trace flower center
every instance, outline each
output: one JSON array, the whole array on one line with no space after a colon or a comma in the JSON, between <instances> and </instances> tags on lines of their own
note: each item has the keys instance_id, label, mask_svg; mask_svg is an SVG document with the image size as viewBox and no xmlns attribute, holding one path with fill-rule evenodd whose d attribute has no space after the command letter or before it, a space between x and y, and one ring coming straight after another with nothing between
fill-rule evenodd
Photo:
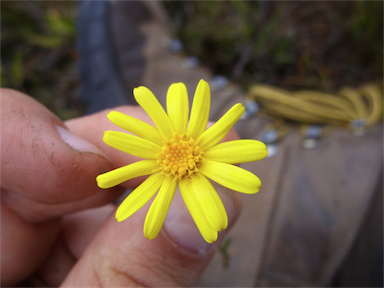
<instances>
[{"instance_id":1,"label":"flower center","mask_svg":"<svg viewBox=\"0 0 384 288\"><path fill-rule=\"evenodd\" d=\"M185 134L180 135L175 132L173 138L168 142L164 144L161 151L158 155L158 162L163 172L169 175L172 175L178 179L189 176L198 170L199 163L202 159L202 153L199 146L195 144L195 140L191 138L189 140Z\"/></svg>"}]
</instances>

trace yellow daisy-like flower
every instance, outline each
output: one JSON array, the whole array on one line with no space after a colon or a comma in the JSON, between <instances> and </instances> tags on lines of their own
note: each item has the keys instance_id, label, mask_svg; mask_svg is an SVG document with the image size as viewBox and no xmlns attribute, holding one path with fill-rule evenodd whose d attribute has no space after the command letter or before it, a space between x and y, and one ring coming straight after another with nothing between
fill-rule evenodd
<instances>
[{"instance_id":1,"label":"yellow daisy-like flower","mask_svg":"<svg viewBox=\"0 0 384 288\"><path fill-rule=\"evenodd\" d=\"M135 88L133 92L136 100L151 118L157 128L131 116L115 111L110 112L107 116L114 124L138 136L115 131L106 131L103 138L104 142L112 147L147 160L143 160L102 174L97 177L97 185L102 188L109 188L136 177L146 175L150 175L146 180L127 196L116 211L116 218L119 222L125 220L141 208L157 193L155 198L147 214L144 225L144 235L150 239L154 239L158 234L162 226L178 184L183 199L203 238L209 243L216 241L218 236L218 231L224 230L228 224L228 219L223 203L207 177L227 188L240 192L250 194L258 192L261 186L259 178L250 172L232 164L255 161L264 158L267 154L266 146L262 142L254 140L236 140L218 144L222 140L244 112L245 108L241 103L235 105L212 126L206 130L210 107L210 89L207 81L201 80L196 89L193 102L189 124L189 103L186 86L182 83L175 83L170 86L167 93L167 114L151 91L145 87Z\"/></svg>"}]
</instances>

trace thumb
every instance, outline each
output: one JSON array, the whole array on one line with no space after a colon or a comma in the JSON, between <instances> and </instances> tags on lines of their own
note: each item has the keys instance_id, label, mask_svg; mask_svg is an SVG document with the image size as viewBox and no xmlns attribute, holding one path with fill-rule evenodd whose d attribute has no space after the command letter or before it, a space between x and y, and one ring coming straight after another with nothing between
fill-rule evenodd
<instances>
[{"instance_id":1,"label":"thumb","mask_svg":"<svg viewBox=\"0 0 384 288\"><path fill-rule=\"evenodd\" d=\"M2 157L1 166L2 173L1 177L2 199L13 211L29 222L40 222L75 211L107 203L112 200L113 193L97 188L95 178L102 171L108 171L112 167L107 157L95 146L82 138L71 133L60 119L42 105L33 99L19 92L8 89L2 89L1 98L1 153Z\"/></svg>"},{"instance_id":2,"label":"thumb","mask_svg":"<svg viewBox=\"0 0 384 288\"><path fill-rule=\"evenodd\" d=\"M217 241L211 244L205 242L193 221L185 205L179 192L177 191L171 205L162 230L156 238L152 240L145 238L142 231L145 217L151 203L148 203L132 216L122 222L117 222L112 214L90 244L88 248L64 281L63 287L79 287L83 286L92 287L160 287L183 286L193 286L209 262L227 233L228 229L219 233L219 237ZM215 187L227 211L230 228L240 212L240 199L229 190L222 187Z\"/></svg>"},{"instance_id":3,"label":"thumb","mask_svg":"<svg viewBox=\"0 0 384 288\"><path fill-rule=\"evenodd\" d=\"M1 225L2 229L1 238L1 285L15 285L35 271L44 260L57 236L60 225L60 216L70 212L108 203L118 196L119 190L103 191L96 186L95 178L100 172L109 170L111 165L102 152L90 143L70 133L66 128L63 122L40 103L22 93L8 89L1 89L1 208Z\"/></svg>"}]
</instances>

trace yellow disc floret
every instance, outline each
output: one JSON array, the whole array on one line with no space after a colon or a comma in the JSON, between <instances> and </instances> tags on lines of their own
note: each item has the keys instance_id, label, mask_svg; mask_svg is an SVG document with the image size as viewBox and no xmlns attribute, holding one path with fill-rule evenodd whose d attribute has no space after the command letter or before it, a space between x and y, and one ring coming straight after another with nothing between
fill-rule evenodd
<instances>
[{"instance_id":1,"label":"yellow disc floret","mask_svg":"<svg viewBox=\"0 0 384 288\"><path fill-rule=\"evenodd\" d=\"M173 138L168 142L164 144L161 151L158 155L158 161L160 166L164 173L174 177L180 179L184 177L188 177L195 172L198 171L199 163L202 159L202 153L199 146L195 144L195 142L192 138L188 139L187 138L186 134L182 134L174 133Z\"/></svg>"}]
</instances>

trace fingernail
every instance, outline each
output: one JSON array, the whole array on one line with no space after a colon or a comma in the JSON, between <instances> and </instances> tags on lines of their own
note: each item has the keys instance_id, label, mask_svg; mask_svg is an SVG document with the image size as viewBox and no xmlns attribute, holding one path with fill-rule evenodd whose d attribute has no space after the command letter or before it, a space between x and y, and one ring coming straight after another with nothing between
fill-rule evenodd
<instances>
[{"instance_id":1,"label":"fingernail","mask_svg":"<svg viewBox=\"0 0 384 288\"><path fill-rule=\"evenodd\" d=\"M168 236L179 246L187 250L201 254L203 254L208 250L217 247L220 243L226 230L219 232L219 237L217 241L211 244L206 242L201 235L189 212L184 203L179 191L177 190L168 212L167 216L164 223L164 229ZM236 202L233 196L229 190L220 186L219 189L216 185L216 189L227 211L229 226L232 224L236 217L237 211Z\"/></svg>"},{"instance_id":2,"label":"fingernail","mask_svg":"<svg viewBox=\"0 0 384 288\"><path fill-rule=\"evenodd\" d=\"M109 158L99 149L94 145L82 138L74 134L68 130L60 126L56 126L58 132L63 141L69 145L70 147L79 152L88 152L97 154L107 159Z\"/></svg>"}]
</instances>

